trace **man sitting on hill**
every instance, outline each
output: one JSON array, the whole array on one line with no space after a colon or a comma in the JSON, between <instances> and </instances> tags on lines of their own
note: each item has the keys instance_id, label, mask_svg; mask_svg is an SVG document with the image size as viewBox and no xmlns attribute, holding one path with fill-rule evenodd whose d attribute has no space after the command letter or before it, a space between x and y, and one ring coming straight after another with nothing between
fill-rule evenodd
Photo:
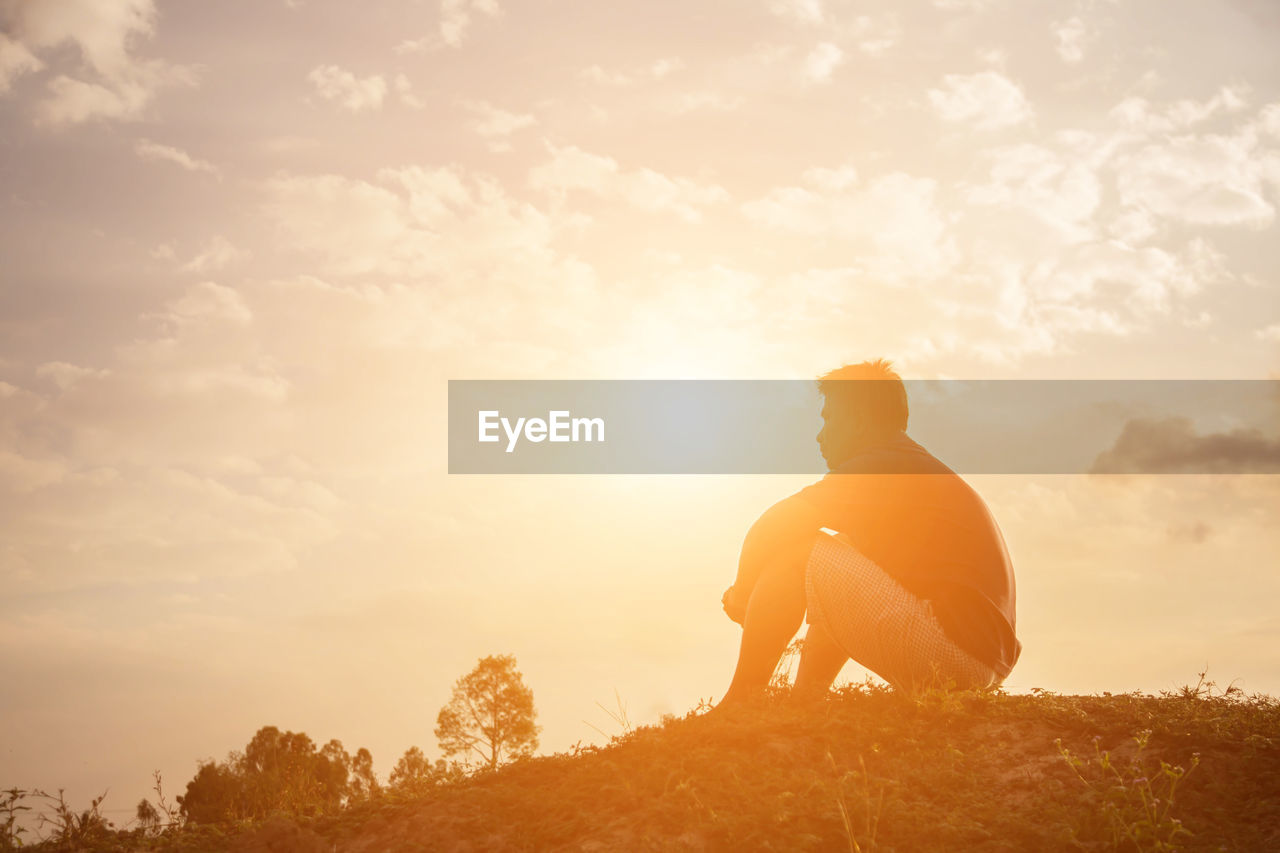
<instances>
[{"instance_id":1,"label":"man sitting on hill","mask_svg":"<svg viewBox=\"0 0 1280 853\"><path fill-rule=\"evenodd\" d=\"M1006 678L1022 651L1015 634L1015 586L1011 563L1001 534L985 503L965 481L905 434L909 410L904 384L886 361L875 361L842 367L819 378L824 425L816 438L831 473L768 509L751 527L743 544L737 577L722 599L726 614L744 627L737 666L723 704L733 704L764 691L785 648L809 612L795 691L801 695L824 695L849 657L900 689L915 690L931 686L978 690L997 686Z\"/></svg>"}]
</instances>

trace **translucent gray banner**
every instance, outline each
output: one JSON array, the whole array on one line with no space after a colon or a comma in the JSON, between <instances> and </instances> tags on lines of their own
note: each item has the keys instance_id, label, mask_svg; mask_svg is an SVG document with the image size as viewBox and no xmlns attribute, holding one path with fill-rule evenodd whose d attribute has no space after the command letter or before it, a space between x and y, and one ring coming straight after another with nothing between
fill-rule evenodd
<instances>
[{"instance_id":1,"label":"translucent gray banner","mask_svg":"<svg viewBox=\"0 0 1280 853\"><path fill-rule=\"evenodd\" d=\"M823 474L827 470L815 438L822 425L822 399L813 380L450 380L449 385L449 473L454 474ZM908 434L959 474L1175 473L1280 474L1280 381L1266 380L906 380L910 410Z\"/></svg>"}]
</instances>

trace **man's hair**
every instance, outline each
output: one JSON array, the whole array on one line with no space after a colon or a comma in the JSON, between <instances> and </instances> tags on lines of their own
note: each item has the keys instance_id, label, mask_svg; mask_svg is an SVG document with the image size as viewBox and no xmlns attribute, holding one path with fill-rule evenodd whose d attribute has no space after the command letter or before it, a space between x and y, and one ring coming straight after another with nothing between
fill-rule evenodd
<instances>
[{"instance_id":1,"label":"man's hair","mask_svg":"<svg viewBox=\"0 0 1280 853\"><path fill-rule=\"evenodd\" d=\"M906 430L909 413L907 395L901 377L894 371L890 362L882 358L871 361L845 365L820 376L817 381L819 392L829 401L835 401L864 416L872 427L879 430Z\"/></svg>"}]
</instances>

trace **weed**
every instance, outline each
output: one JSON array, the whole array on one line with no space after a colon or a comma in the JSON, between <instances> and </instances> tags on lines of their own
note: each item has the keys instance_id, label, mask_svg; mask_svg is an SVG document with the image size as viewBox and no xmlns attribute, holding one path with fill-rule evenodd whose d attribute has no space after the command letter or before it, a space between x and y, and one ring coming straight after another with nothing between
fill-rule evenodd
<instances>
[{"instance_id":1,"label":"weed","mask_svg":"<svg viewBox=\"0 0 1280 853\"><path fill-rule=\"evenodd\" d=\"M1178 838L1191 834L1173 814L1175 794L1179 785L1199 764L1199 754L1194 754L1188 769L1160 760L1158 773L1143 762L1143 753L1148 746L1151 730L1144 730L1135 736L1136 751L1125 767L1100 747L1100 737L1093 738L1094 758L1084 760L1063 746L1060 738L1054 740L1059 752L1091 794L1090 800L1096 802L1103 822L1103 834L1113 849L1136 849L1142 851L1177 851ZM1080 844L1079 832L1073 829L1073 840Z\"/></svg>"},{"instance_id":2,"label":"weed","mask_svg":"<svg viewBox=\"0 0 1280 853\"><path fill-rule=\"evenodd\" d=\"M19 812L31 810L30 806L21 805L29 792L15 787L0 792L0 816L3 820L0 830L0 850L7 851L23 847L22 835L26 833L26 829L17 824Z\"/></svg>"},{"instance_id":3,"label":"weed","mask_svg":"<svg viewBox=\"0 0 1280 853\"><path fill-rule=\"evenodd\" d=\"M792 673L802 653L804 640L800 637L796 637L788 645L780 658L770 679L769 686L776 689L786 688L792 685Z\"/></svg>"},{"instance_id":4,"label":"weed","mask_svg":"<svg viewBox=\"0 0 1280 853\"><path fill-rule=\"evenodd\" d=\"M876 784L874 794L863 756L858 755L859 771L848 771L839 776L836 782L836 802L849 850L853 853L876 850L876 835L883 810L885 789L884 784ZM865 847L858 840L859 833L855 833L845 788L846 782L855 782L861 791L862 811L862 835L866 843ZM833 755L828 751L825 756L832 772L839 772Z\"/></svg>"},{"instance_id":5,"label":"weed","mask_svg":"<svg viewBox=\"0 0 1280 853\"><path fill-rule=\"evenodd\" d=\"M585 724L612 742L630 736L634 731L634 724L630 721L625 704L621 699L619 692L615 689L615 699L617 707L617 712L611 710L598 701L595 704L610 717L621 730L619 735L609 735L598 727L584 720Z\"/></svg>"},{"instance_id":6,"label":"weed","mask_svg":"<svg viewBox=\"0 0 1280 853\"><path fill-rule=\"evenodd\" d=\"M51 834L45 840L53 840L59 843L82 845L107 838L115 826L101 814L99 807L107 795L107 791L92 800L89 808L77 813L65 802L64 789L59 789L56 795L37 789L31 792L32 796L45 801L53 813L49 814L42 811L37 816L41 829L52 826Z\"/></svg>"}]
</instances>

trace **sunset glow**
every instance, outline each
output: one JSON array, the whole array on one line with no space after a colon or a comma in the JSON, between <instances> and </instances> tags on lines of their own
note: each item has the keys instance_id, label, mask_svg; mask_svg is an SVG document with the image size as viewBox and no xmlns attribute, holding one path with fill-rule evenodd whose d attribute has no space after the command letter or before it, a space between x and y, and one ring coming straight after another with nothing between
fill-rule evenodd
<instances>
[{"instance_id":1,"label":"sunset glow","mask_svg":"<svg viewBox=\"0 0 1280 853\"><path fill-rule=\"evenodd\" d=\"M0 0L0 732L0 784L64 789L75 803L112 789L107 806L131 810L158 768L177 794L203 758L222 758L266 723L369 749L381 778L411 745L437 756L433 726L455 680L487 655L514 655L537 704L542 754L606 739L616 690L638 724L724 694L742 632L720 612L748 528L768 506L814 481L815 476L467 476L448 473L449 379L811 379L843 363L886 357L906 379L1280 379L1280 6L1268 0L990 0L517 3L510 0L272 0L202 3L161 0ZM1018 636L1026 647L1005 688L1084 693L1171 689L1201 672L1252 691L1280 694L1280 483L1273 474L965 475L999 520L1017 575ZM1241 426L1204 412L1187 441ZM1275 457L1279 416L1256 445Z\"/></svg>"}]
</instances>

